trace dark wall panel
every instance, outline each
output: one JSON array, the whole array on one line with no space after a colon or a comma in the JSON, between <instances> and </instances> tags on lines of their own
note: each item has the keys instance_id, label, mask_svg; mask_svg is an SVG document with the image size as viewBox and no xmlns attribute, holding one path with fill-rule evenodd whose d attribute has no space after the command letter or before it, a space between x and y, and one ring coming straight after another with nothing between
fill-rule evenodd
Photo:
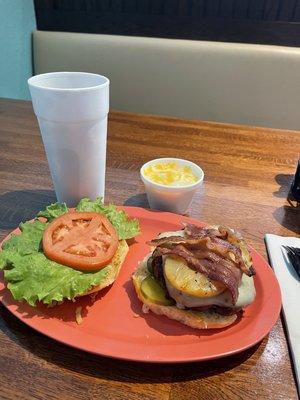
<instances>
[{"instance_id":1,"label":"dark wall panel","mask_svg":"<svg viewBox=\"0 0 300 400\"><path fill-rule=\"evenodd\" d=\"M212 40L236 42L274 44L292 46L300 46L300 0L35 0L35 6L38 29L43 30L133 35L173 38L182 38L200 40Z\"/></svg>"}]
</instances>

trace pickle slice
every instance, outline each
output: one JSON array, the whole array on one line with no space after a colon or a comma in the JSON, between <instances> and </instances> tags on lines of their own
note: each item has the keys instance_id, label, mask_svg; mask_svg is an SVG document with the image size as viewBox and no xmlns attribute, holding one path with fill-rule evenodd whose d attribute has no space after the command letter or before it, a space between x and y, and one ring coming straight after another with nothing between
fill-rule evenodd
<instances>
[{"instance_id":1,"label":"pickle slice","mask_svg":"<svg viewBox=\"0 0 300 400\"><path fill-rule=\"evenodd\" d=\"M155 279L153 276L149 275L141 282L141 291L144 297L150 301L156 304L160 305L169 306L173 304L172 300L166 298L166 292Z\"/></svg>"}]
</instances>

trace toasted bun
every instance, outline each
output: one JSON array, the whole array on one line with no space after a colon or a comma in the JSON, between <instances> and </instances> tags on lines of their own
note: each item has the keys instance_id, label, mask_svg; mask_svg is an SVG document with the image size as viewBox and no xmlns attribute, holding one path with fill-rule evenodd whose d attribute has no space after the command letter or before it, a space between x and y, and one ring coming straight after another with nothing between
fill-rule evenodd
<instances>
[{"instance_id":1,"label":"toasted bun","mask_svg":"<svg viewBox=\"0 0 300 400\"><path fill-rule=\"evenodd\" d=\"M140 263L138 268L133 275L132 279L138 297L144 305L143 310L149 310L158 315L163 315L196 329L214 329L226 327L234 323L237 318L237 314L226 316L224 316L212 311L195 311L180 309L175 306L166 306L153 303L144 297L141 291L141 283L149 274L147 267L147 262L149 255Z\"/></svg>"},{"instance_id":2,"label":"toasted bun","mask_svg":"<svg viewBox=\"0 0 300 400\"><path fill-rule=\"evenodd\" d=\"M78 296L79 297L91 294L99 291L110 285L114 282L118 275L129 249L127 242L125 240L121 240L120 239L118 248L112 260L111 261L111 269L103 280L99 285L95 286L91 289L85 293Z\"/></svg>"}]
</instances>

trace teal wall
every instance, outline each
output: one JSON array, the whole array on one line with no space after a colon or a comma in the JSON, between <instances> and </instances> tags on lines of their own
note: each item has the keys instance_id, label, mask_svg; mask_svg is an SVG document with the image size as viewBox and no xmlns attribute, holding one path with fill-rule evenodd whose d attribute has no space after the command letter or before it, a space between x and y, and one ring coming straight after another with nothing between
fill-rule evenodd
<instances>
[{"instance_id":1,"label":"teal wall","mask_svg":"<svg viewBox=\"0 0 300 400\"><path fill-rule=\"evenodd\" d=\"M0 0L0 97L19 99L29 99L29 92L27 86L27 80L32 74L32 63L31 34L36 28L33 0Z\"/></svg>"}]
</instances>

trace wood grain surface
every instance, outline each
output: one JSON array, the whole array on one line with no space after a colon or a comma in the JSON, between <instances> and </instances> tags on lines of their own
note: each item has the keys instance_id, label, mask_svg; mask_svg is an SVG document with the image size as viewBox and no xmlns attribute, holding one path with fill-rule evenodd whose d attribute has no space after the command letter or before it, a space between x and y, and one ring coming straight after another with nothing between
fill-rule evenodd
<instances>
[{"instance_id":1,"label":"wood grain surface","mask_svg":"<svg viewBox=\"0 0 300 400\"><path fill-rule=\"evenodd\" d=\"M200 165L205 171L205 182L193 201L189 211L189 215L211 223L224 224L240 230L248 241L266 257L264 237L266 232L284 235L300 235L300 211L287 203L286 198L300 152L300 132L294 132L164 118L112 112L110 116L108 142L106 186L106 200L119 204L147 206L143 185L139 178L139 168L147 160L158 157L172 156L190 159ZM208 362L174 365L154 365L120 361L88 354L55 342L27 327L0 305L0 399L85 399L171 399L212 399L298 399L284 331L280 320L263 341L254 347L237 355ZM36 212L55 199L48 167L36 120L29 102L6 100L0 100L0 240L20 223L35 216Z\"/></svg>"}]
</instances>

